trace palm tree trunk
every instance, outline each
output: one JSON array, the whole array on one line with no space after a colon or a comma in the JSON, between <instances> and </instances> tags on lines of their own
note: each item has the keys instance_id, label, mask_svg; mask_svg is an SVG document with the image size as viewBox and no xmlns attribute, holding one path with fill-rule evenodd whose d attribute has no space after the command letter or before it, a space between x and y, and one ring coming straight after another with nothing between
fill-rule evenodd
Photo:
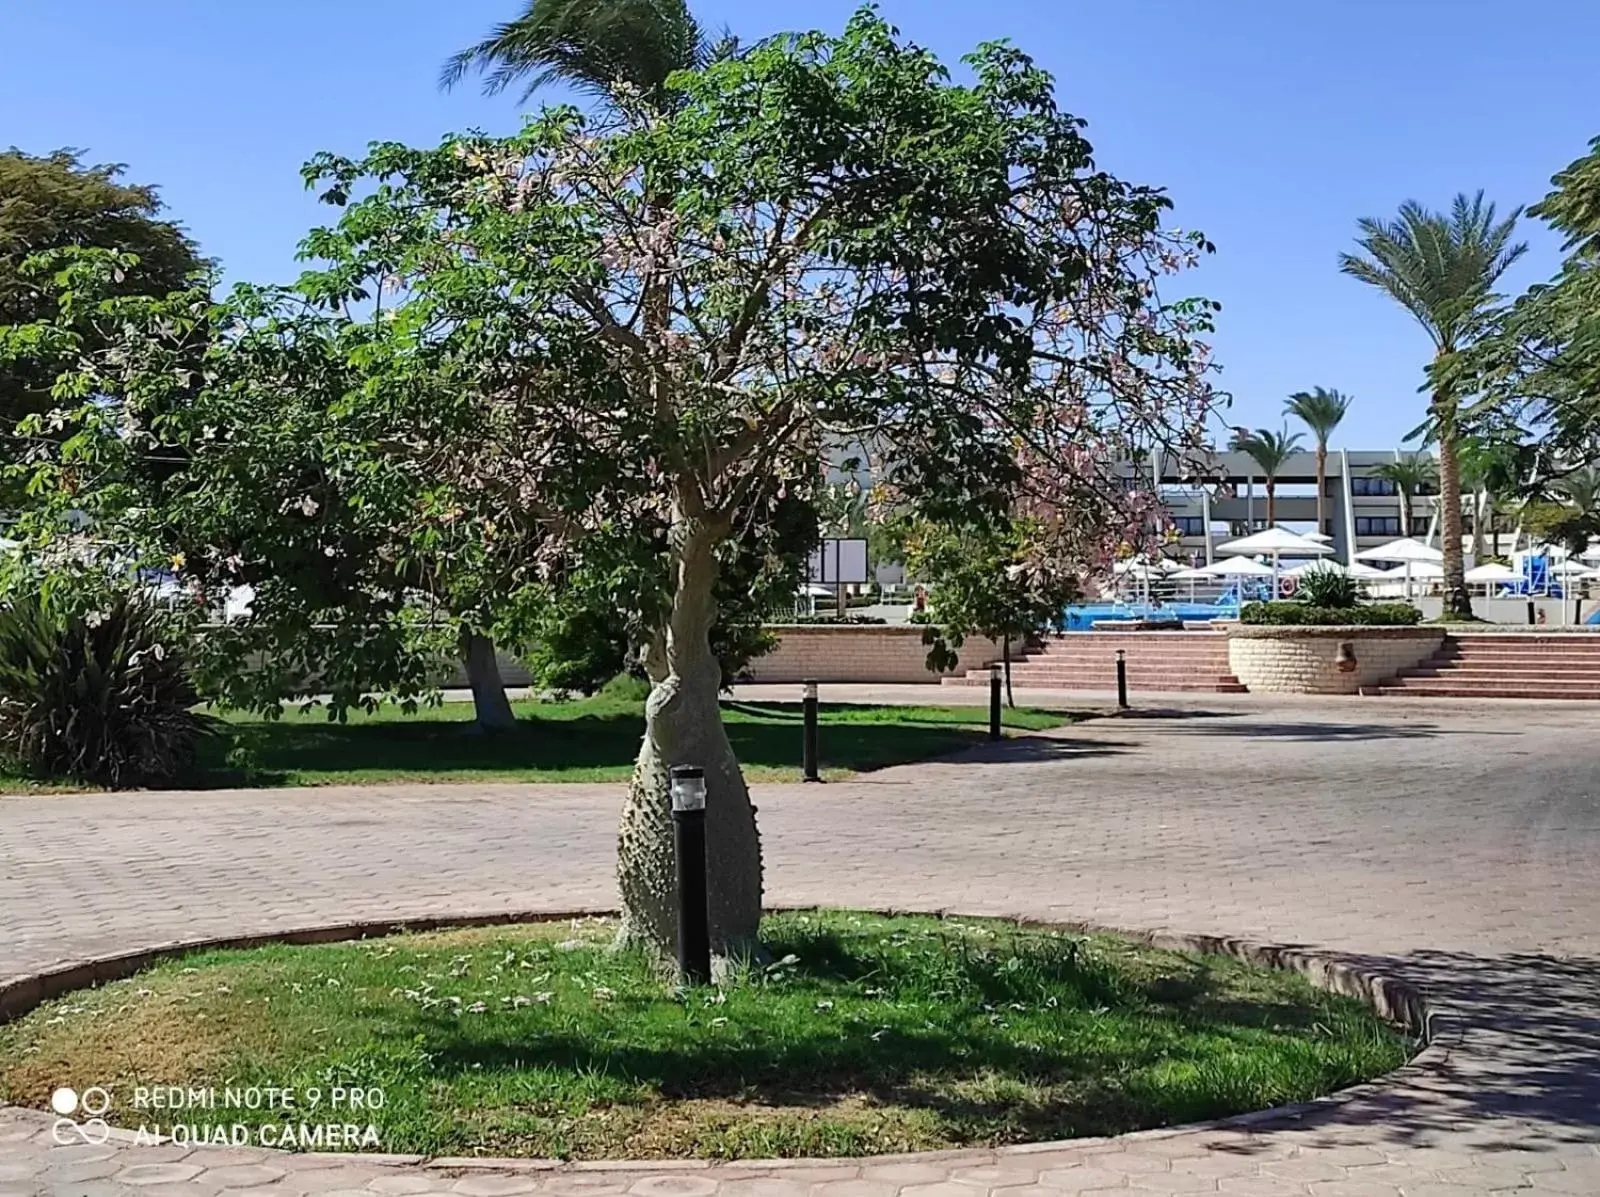
<instances>
[{"instance_id":1,"label":"palm tree trunk","mask_svg":"<svg viewBox=\"0 0 1600 1197\"><path fill-rule=\"evenodd\" d=\"M1500 556L1499 551L1499 537L1500 533L1495 502L1491 495L1488 505L1487 517L1491 539L1491 554L1496 557Z\"/></svg>"},{"instance_id":2,"label":"palm tree trunk","mask_svg":"<svg viewBox=\"0 0 1600 1197\"><path fill-rule=\"evenodd\" d=\"M1487 496L1482 491L1474 493L1472 541L1475 564L1481 563L1481 559L1484 555L1485 537L1484 525L1485 519L1485 510L1487 506Z\"/></svg>"},{"instance_id":3,"label":"palm tree trunk","mask_svg":"<svg viewBox=\"0 0 1600 1197\"><path fill-rule=\"evenodd\" d=\"M1441 420L1439 442L1439 496L1444 578L1444 615L1472 619L1471 599L1465 584L1461 526L1460 472L1453 423ZM1446 394L1436 395L1435 403L1441 410L1450 400Z\"/></svg>"},{"instance_id":4,"label":"palm tree trunk","mask_svg":"<svg viewBox=\"0 0 1600 1197\"><path fill-rule=\"evenodd\" d=\"M1319 439L1317 447L1316 464L1316 483L1317 487L1316 506L1316 529L1318 533L1327 533L1324 524L1324 514L1327 448L1325 442Z\"/></svg>"},{"instance_id":5,"label":"palm tree trunk","mask_svg":"<svg viewBox=\"0 0 1600 1197\"><path fill-rule=\"evenodd\" d=\"M1269 528L1275 526L1275 477L1269 476L1265 483L1267 517L1266 521Z\"/></svg>"}]
</instances>

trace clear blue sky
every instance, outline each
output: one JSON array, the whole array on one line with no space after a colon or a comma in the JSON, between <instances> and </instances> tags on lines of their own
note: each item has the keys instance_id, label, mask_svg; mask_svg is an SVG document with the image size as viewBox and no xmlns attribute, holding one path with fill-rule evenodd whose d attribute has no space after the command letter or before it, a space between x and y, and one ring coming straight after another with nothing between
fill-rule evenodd
<instances>
[{"instance_id":1,"label":"clear blue sky","mask_svg":"<svg viewBox=\"0 0 1600 1197\"><path fill-rule=\"evenodd\" d=\"M1180 224L1205 230L1219 247L1194 286L1224 303L1216 346L1235 405L1228 422L1277 426L1284 395L1311 385L1333 386L1357 396L1340 440L1349 447L1387 448L1419 420L1423 336L1396 307L1336 271L1336 254L1350 246L1357 216L1390 214L1406 197L1443 207L1456 191L1483 188L1504 208L1533 201L1600 128L1593 84L1600 12L1596 0L1547 0L1532 6L1473 0L883 0L882 9L906 34L951 61L983 39L1009 37L1055 73L1062 106L1086 118L1102 163L1121 175L1170 188ZM471 86L443 95L434 84L441 60L519 10L520 0L283 0L265 5L202 0L0 0L0 139L37 154L67 144L130 166L130 179L158 183L171 211L234 278L292 278L295 242L325 215L301 188L296 168L317 149L351 152L378 138L431 143L453 128L511 131L519 120L515 95L486 100ZM750 38L799 25L837 29L855 6L852 0L695 0L701 18ZM1541 226L1525 226L1533 250L1508 282L1516 289L1553 271L1558 245Z\"/></svg>"}]
</instances>

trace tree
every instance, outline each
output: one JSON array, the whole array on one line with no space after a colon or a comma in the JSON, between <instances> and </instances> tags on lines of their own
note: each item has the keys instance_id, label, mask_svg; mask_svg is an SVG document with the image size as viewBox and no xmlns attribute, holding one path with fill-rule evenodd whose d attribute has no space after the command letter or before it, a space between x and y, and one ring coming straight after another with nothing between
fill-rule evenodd
<instances>
[{"instance_id":1,"label":"tree","mask_svg":"<svg viewBox=\"0 0 1600 1197\"><path fill-rule=\"evenodd\" d=\"M228 363L164 433L203 451L212 411L279 388L334 388L344 474L377 492L356 509L378 538L430 562L438 542L459 535L472 557L503 536L516 545L502 620L536 609L564 579L615 579L616 604L638 633L651 686L643 745L621 818L619 861L624 937L666 952L676 937L668 768L688 764L705 769L712 936L719 955L747 949L761 917L761 856L753 809L719 714L720 665L712 645L720 578L742 551L778 570L779 513L792 497L815 503L829 446L871 435L879 487L916 517L982 526L1029 516L1028 568L1059 577L1097 569L1122 543L1154 534L1156 500L1117 485L1112 465L1140 443L1198 452L1210 404L1207 301L1161 299L1160 280L1210 249L1201 237L1164 231L1165 195L1097 170L1077 119L1056 109L1048 76L1011 47L987 44L969 58L973 83L953 85L938 62L863 9L840 36L798 34L672 77L672 103L544 110L513 137L455 136L433 150L378 144L360 161L322 155L307 169L341 219L307 238L306 254L326 262L289 292L247 294L208 318L229 329ZM113 388L127 403L99 417L97 452L118 453L114 423L140 434L144 373ZM115 369L158 357L139 329ZM218 458L249 453L235 441Z\"/></svg>"},{"instance_id":2,"label":"tree","mask_svg":"<svg viewBox=\"0 0 1600 1197\"><path fill-rule=\"evenodd\" d=\"M1449 214L1431 212L1413 200L1401 205L1398 220L1387 222L1369 218L1358 221L1360 254L1342 253L1339 258L1341 271L1386 293L1410 313L1427 332L1435 353L1427 374L1432 391L1428 418L1438 445L1441 529L1445 582L1444 615L1472 618L1471 601L1465 584L1461 528L1461 495L1458 457L1460 398L1456 358L1488 329L1497 297L1493 290L1498 279L1527 249L1526 243L1511 243L1520 208L1498 221L1494 204L1485 202L1481 191L1474 196L1458 195Z\"/></svg>"},{"instance_id":3,"label":"tree","mask_svg":"<svg viewBox=\"0 0 1600 1197\"><path fill-rule=\"evenodd\" d=\"M966 636L980 634L1001 644L1008 705L1015 706L1011 683L1012 642L1022 643L1059 616L1066 605L1081 595L1078 577L1030 568L1029 551L1036 534L1026 518L989 525L964 527L920 521L905 532L908 568L919 578L934 583L929 610L932 622L923 630L923 642L929 646L928 669L941 672L955 668Z\"/></svg>"},{"instance_id":4,"label":"tree","mask_svg":"<svg viewBox=\"0 0 1600 1197\"><path fill-rule=\"evenodd\" d=\"M1538 442L1519 446L1523 459L1517 483L1518 492L1536 500L1547 496L1563 476L1600 459L1600 247L1600 138L1593 140L1587 153L1553 176L1553 190L1529 210L1561 235L1566 256L1556 277L1532 287L1497 317L1491 332L1460 360L1461 371L1448 382L1481 397L1463 416L1475 435L1520 442L1530 429L1537 431ZM1576 523L1558 532L1571 542L1584 535L1600 533L1600 526L1586 530ZM1572 508L1548 511L1554 524L1570 518Z\"/></svg>"},{"instance_id":5,"label":"tree","mask_svg":"<svg viewBox=\"0 0 1600 1197\"><path fill-rule=\"evenodd\" d=\"M1267 522L1270 527L1275 523L1275 496L1276 476L1289 457L1300 450L1300 434L1289 434L1286 428L1277 433L1266 430L1239 430L1233 439L1232 448L1247 453L1264 473L1267 505Z\"/></svg>"},{"instance_id":6,"label":"tree","mask_svg":"<svg viewBox=\"0 0 1600 1197\"><path fill-rule=\"evenodd\" d=\"M189 278L207 266L179 225L160 218L163 207L154 187L119 182L125 168L118 164L84 165L79 151L66 148L37 158L14 148L0 155L0 329L25 327L57 316L47 265L49 253L77 247L95 247L124 253L115 278L106 279L106 289L113 294L158 296L186 288ZM50 388L61 362L44 353L0 359L0 432L12 457L14 427L25 415L51 408ZM0 508L14 506L19 496L0 490ZM79 337L92 335L92 328L80 327Z\"/></svg>"},{"instance_id":7,"label":"tree","mask_svg":"<svg viewBox=\"0 0 1600 1197\"><path fill-rule=\"evenodd\" d=\"M1311 432L1316 442L1316 519L1318 532L1326 531L1324 517L1328 442L1333 432L1342 421L1350 405L1351 397L1336 390L1319 387L1308 391L1296 392L1285 403L1285 413L1301 420Z\"/></svg>"},{"instance_id":8,"label":"tree","mask_svg":"<svg viewBox=\"0 0 1600 1197\"><path fill-rule=\"evenodd\" d=\"M1394 461L1383 463L1373 469L1374 476L1387 480L1395 486L1401 510L1402 536L1410 536L1412 528L1413 498L1438 488L1439 474L1437 464L1430 458L1417 454L1412 454Z\"/></svg>"},{"instance_id":9,"label":"tree","mask_svg":"<svg viewBox=\"0 0 1600 1197\"><path fill-rule=\"evenodd\" d=\"M673 72L706 65L728 41L713 42L695 19L684 0L530 0L522 16L496 28L489 37L450 58L441 74L442 87L453 87L474 69L484 76L484 92L494 95L516 82L526 81L523 99L550 82L565 82L612 102L621 91L636 94L651 106L661 107L671 100L667 80Z\"/></svg>"}]
</instances>

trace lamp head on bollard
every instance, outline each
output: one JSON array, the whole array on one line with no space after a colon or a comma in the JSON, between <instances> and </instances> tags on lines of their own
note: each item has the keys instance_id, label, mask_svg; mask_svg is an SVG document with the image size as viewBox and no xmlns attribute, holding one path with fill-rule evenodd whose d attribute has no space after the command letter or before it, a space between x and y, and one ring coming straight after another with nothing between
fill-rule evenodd
<instances>
[{"instance_id":1,"label":"lamp head on bollard","mask_svg":"<svg viewBox=\"0 0 1600 1197\"><path fill-rule=\"evenodd\" d=\"M1119 648L1116 652L1116 657L1118 661L1123 661L1125 658L1125 650Z\"/></svg>"},{"instance_id":2,"label":"lamp head on bollard","mask_svg":"<svg viewBox=\"0 0 1600 1197\"><path fill-rule=\"evenodd\" d=\"M989 667L989 673L991 681L997 681L1001 679L1002 675L1002 666L998 663L992 663Z\"/></svg>"},{"instance_id":3,"label":"lamp head on bollard","mask_svg":"<svg viewBox=\"0 0 1600 1197\"><path fill-rule=\"evenodd\" d=\"M705 810L706 790L703 768L689 766L674 766L669 773L672 810L676 813Z\"/></svg>"},{"instance_id":4,"label":"lamp head on bollard","mask_svg":"<svg viewBox=\"0 0 1600 1197\"><path fill-rule=\"evenodd\" d=\"M815 700L818 696L818 683L814 680L807 680L803 682L803 698Z\"/></svg>"}]
</instances>

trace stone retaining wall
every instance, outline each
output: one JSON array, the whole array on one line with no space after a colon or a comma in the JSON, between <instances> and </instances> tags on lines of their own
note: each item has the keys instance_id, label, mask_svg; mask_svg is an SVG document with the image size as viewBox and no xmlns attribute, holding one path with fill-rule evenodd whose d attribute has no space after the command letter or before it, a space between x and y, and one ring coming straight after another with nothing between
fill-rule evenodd
<instances>
[{"instance_id":1,"label":"stone retaining wall","mask_svg":"<svg viewBox=\"0 0 1600 1197\"><path fill-rule=\"evenodd\" d=\"M809 679L825 682L900 684L937 683L941 678L982 667L1001 656L998 644L984 637L969 637L960 651L958 666L946 674L930 672L925 665L928 648L922 642L920 625L789 625L773 628L779 639L777 648L749 663L750 681L762 683L798 682ZM1013 659L1020 659L1020 649L1013 645Z\"/></svg>"},{"instance_id":2,"label":"stone retaining wall","mask_svg":"<svg viewBox=\"0 0 1600 1197\"><path fill-rule=\"evenodd\" d=\"M1228 630L1229 670L1252 692L1355 694L1360 687L1376 684L1432 656L1443 645L1444 630L1424 627L1321 627L1242 625ZM1354 660L1353 668L1342 670L1338 662L1341 645L1347 645Z\"/></svg>"}]
</instances>

